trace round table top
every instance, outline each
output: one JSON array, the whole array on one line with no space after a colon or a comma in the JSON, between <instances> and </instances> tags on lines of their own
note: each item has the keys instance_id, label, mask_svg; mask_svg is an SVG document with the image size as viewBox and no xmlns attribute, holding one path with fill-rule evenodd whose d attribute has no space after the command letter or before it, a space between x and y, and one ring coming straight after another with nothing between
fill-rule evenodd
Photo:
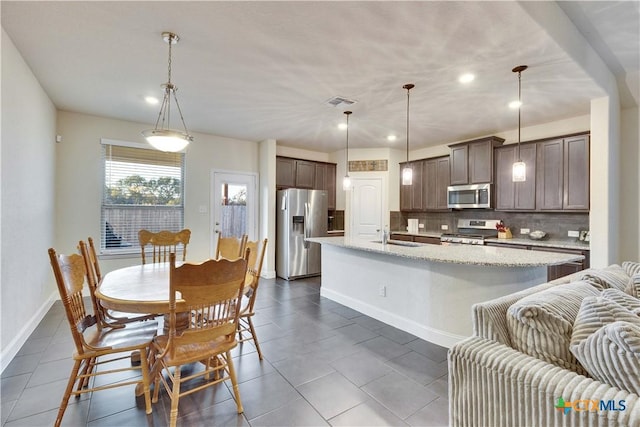
<instances>
[{"instance_id":1,"label":"round table top","mask_svg":"<svg viewBox=\"0 0 640 427\"><path fill-rule=\"evenodd\" d=\"M125 312L146 314L147 313L169 313L169 278L170 270L169 263L154 263L123 268L109 272L103 278L96 291L96 297L100 300L101 305L109 309Z\"/></svg>"}]
</instances>

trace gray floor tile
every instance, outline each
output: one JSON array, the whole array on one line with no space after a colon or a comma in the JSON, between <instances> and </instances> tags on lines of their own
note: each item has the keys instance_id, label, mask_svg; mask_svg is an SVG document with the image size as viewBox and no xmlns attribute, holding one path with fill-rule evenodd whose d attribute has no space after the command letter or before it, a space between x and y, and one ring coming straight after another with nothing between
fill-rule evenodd
<instances>
[{"instance_id":1,"label":"gray floor tile","mask_svg":"<svg viewBox=\"0 0 640 427\"><path fill-rule=\"evenodd\" d=\"M197 412L191 413L183 417L178 417L178 426L183 427L221 426L228 427L226 426L246 427L251 426L243 414L238 414L235 400L229 399Z\"/></svg>"},{"instance_id":2,"label":"gray floor tile","mask_svg":"<svg viewBox=\"0 0 640 427\"><path fill-rule=\"evenodd\" d=\"M371 382L362 387L362 389L401 419L405 419L437 398L438 396L424 387L398 373L394 372Z\"/></svg>"},{"instance_id":3,"label":"gray floor tile","mask_svg":"<svg viewBox=\"0 0 640 427\"><path fill-rule=\"evenodd\" d=\"M340 306L333 308L331 311L344 317L349 319L353 319L362 316L360 312L345 306Z\"/></svg>"},{"instance_id":4,"label":"gray floor tile","mask_svg":"<svg viewBox=\"0 0 640 427\"><path fill-rule=\"evenodd\" d=\"M442 362L447 360L447 355L448 349L421 339L417 339L406 344L406 346L419 353L437 362Z\"/></svg>"},{"instance_id":5,"label":"gray floor tile","mask_svg":"<svg viewBox=\"0 0 640 427\"><path fill-rule=\"evenodd\" d=\"M413 334L408 333L389 325L385 325L383 328L376 330L378 334L390 339L395 342L399 344L406 344L417 339Z\"/></svg>"},{"instance_id":6,"label":"gray floor tile","mask_svg":"<svg viewBox=\"0 0 640 427\"><path fill-rule=\"evenodd\" d=\"M14 376L28 373L32 373L36 368L38 364L42 354L29 354L31 355L20 356L16 356L9 364L2 373L1 378L6 378Z\"/></svg>"},{"instance_id":7,"label":"gray floor tile","mask_svg":"<svg viewBox=\"0 0 640 427\"><path fill-rule=\"evenodd\" d=\"M39 353L43 353L51 341L51 337L44 337L42 338L38 338L28 339L17 354L17 356L22 356L34 354Z\"/></svg>"},{"instance_id":8,"label":"gray floor tile","mask_svg":"<svg viewBox=\"0 0 640 427\"><path fill-rule=\"evenodd\" d=\"M335 371L323 358L315 357L311 355L298 355L288 358L282 361L277 362L273 365L287 381L295 387L305 383L324 376Z\"/></svg>"},{"instance_id":9,"label":"gray floor tile","mask_svg":"<svg viewBox=\"0 0 640 427\"><path fill-rule=\"evenodd\" d=\"M357 386L362 386L391 372L393 370L377 357L374 356L369 352L365 350L334 361L330 364L339 372Z\"/></svg>"},{"instance_id":10,"label":"gray floor tile","mask_svg":"<svg viewBox=\"0 0 640 427\"><path fill-rule=\"evenodd\" d=\"M322 426L329 425L305 399L300 398L282 407L254 419L250 419L250 423L252 427L269 426Z\"/></svg>"},{"instance_id":11,"label":"gray floor tile","mask_svg":"<svg viewBox=\"0 0 640 427\"><path fill-rule=\"evenodd\" d=\"M65 359L52 361L53 362L40 363L34 371L26 387L32 387L60 380L67 380L74 364L74 362L69 353Z\"/></svg>"},{"instance_id":12,"label":"gray floor tile","mask_svg":"<svg viewBox=\"0 0 640 427\"><path fill-rule=\"evenodd\" d=\"M68 380L61 380L25 389L13 409L8 419L10 421L53 410L58 409ZM69 406L78 402L73 396L69 401ZM89 395L85 394L80 397L80 400L89 400Z\"/></svg>"},{"instance_id":13,"label":"gray floor tile","mask_svg":"<svg viewBox=\"0 0 640 427\"><path fill-rule=\"evenodd\" d=\"M337 333L351 340L355 344L374 338L379 336L379 334L372 332L372 331L357 324L352 324L335 330Z\"/></svg>"},{"instance_id":14,"label":"gray floor tile","mask_svg":"<svg viewBox=\"0 0 640 427\"><path fill-rule=\"evenodd\" d=\"M67 359L71 359L72 355L75 350L75 346L73 340L69 337L68 339L56 342L52 342L47 348L45 352L43 353L39 363L44 363L53 361L58 360Z\"/></svg>"},{"instance_id":15,"label":"gray floor tile","mask_svg":"<svg viewBox=\"0 0 640 427\"><path fill-rule=\"evenodd\" d=\"M304 384L297 388L305 398L325 419L329 419L363 402L368 398L367 394L362 391L338 372L335 372L326 376Z\"/></svg>"},{"instance_id":16,"label":"gray floor tile","mask_svg":"<svg viewBox=\"0 0 640 427\"><path fill-rule=\"evenodd\" d=\"M58 407L48 411L38 413L10 421L3 425L6 427L49 427L53 425L58 414ZM78 402L70 403L65 412L62 421L62 427L72 427L83 426L87 424L87 414L89 410L90 400L84 400Z\"/></svg>"},{"instance_id":17,"label":"gray floor tile","mask_svg":"<svg viewBox=\"0 0 640 427\"><path fill-rule=\"evenodd\" d=\"M429 384L447 373L447 365L433 361L413 351L410 352L386 362L387 365L409 378L423 385Z\"/></svg>"},{"instance_id":18,"label":"gray floor tile","mask_svg":"<svg viewBox=\"0 0 640 427\"><path fill-rule=\"evenodd\" d=\"M388 338L380 336L361 343L357 345L368 350L381 359L386 361L398 357L411 351L411 350L397 343L388 339Z\"/></svg>"},{"instance_id":19,"label":"gray floor tile","mask_svg":"<svg viewBox=\"0 0 640 427\"><path fill-rule=\"evenodd\" d=\"M365 315L361 315L361 316L351 319L356 323L364 327L373 331L376 331L387 326L385 323L378 320Z\"/></svg>"},{"instance_id":20,"label":"gray floor tile","mask_svg":"<svg viewBox=\"0 0 640 427\"><path fill-rule=\"evenodd\" d=\"M440 398L444 399L448 399L448 392L449 388L448 384L448 380L446 377L442 377L427 385L427 389L437 394Z\"/></svg>"},{"instance_id":21,"label":"gray floor tile","mask_svg":"<svg viewBox=\"0 0 640 427\"><path fill-rule=\"evenodd\" d=\"M116 388L103 390L92 393L91 401L91 405L88 417L89 422L95 420L120 412L138 407L144 411L144 399L140 398L140 406L138 406L135 394L135 385L130 385Z\"/></svg>"},{"instance_id":22,"label":"gray floor tile","mask_svg":"<svg viewBox=\"0 0 640 427\"><path fill-rule=\"evenodd\" d=\"M297 390L278 373L274 372L248 381L239 385L240 393L246 417L252 419L281 407L301 397Z\"/></svg>"},{"instance_id":23,"label":"gray floor tile","mask_svg":"<svg viewBox=\"0 0 640 427\"><path fill-rule=\"evenodd\" d=\"M271 363L266 360L260 361L256 352L255 352L248 355L244 354L242 356L233 358L233 362L237 378L239 383L245 382L274 372L275 370Z\"/></svg>"},{"instance_id":24,"label":"gray floor tile","mask_svg":"<svg viewBox=\"0 0 640 427\"><path fill-rule=\"evenodd\" d=\"M268 323L264 324L258 326L254 324L256 330L256 334L260 343L266 342L281 337L283 334L283 330L272 322Z\"/></svg>"},{"instance_id":25,"label":"gray floor tile","mask_svg":"<svg viewBox=\"0 0 640 427\"><path fill-rule=\"evenodd\" d=\"M449 425L448 406L447 400L440 398L438 398L421 409L411 416L406 419L406 421L409 425L419 427L445 427Z\"/></svg>"},{"instance_id":26,"label":"gray floor tile","mask_svg":"<svg viewBox=\"0 0 640 427\"><path fill-rule=\"evenodd\" d=\"M157 406L154 405L152 414L147 415L144 410L134 409L130 409L97 419L87 423L87 426L94 427L149 427L147 426L162 427L168 425L168 420L164 411L157 410Z\"/></svg>"},{"instance_id":27,"label":"gray floor tile","mask_svg":"<svg viewBox=\"0 0 640 427\"><path fill-rule=\"evenodd\" d=\"M342 426L346 427L353 426L371 427L378 426L382 427L391 426L405 426L407 424L373 399L370 399L329 420L332 426Z\"/></svg>"},{"instance_id":28,"label":"gray floor tile","mask_svg":"<svg viewBox=\"0 0 640 427\"><path fill-rule=\"evenodd\" d=\"M2 403L0 405L0 422L3 426L4 425L17 401L18 400L5 400L3 399Z\"/></svg>"},{"instance_id":29,"label":"gray floor tile","mask_svg":"<svg viewBox=\"0 0 640 427\"><path fill-rule=\"evenodd\" d=\"M29 373L6 378L2 378L0 381L0 396L2 403L17 400L26 386L29 381L32 374Z\"/></svg>"}]
</instances>

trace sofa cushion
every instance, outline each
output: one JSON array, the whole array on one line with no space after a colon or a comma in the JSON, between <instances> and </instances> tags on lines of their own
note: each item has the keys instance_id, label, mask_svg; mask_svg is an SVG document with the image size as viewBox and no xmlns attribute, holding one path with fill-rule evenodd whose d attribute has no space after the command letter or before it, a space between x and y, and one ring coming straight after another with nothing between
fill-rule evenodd
<instances>
[{"instance_id":1,"label":"sofa cushion","mask_svg":"<svg viewBox=\"0 0 640 427\"><path fill-rule=\"evenodd\" d=\"M602 291L601 296L607 299L615 302L630 311L637 315L640 314L640 299L633 296L626 292L621 291L615 288L610 288ZM637 275L638 279L640 279L640 275Z\"/></svg>"},{"instance_id":2,"label":"sofa cushion","mask_svg":"<svg viewBox=\"0 0 640 427\"><path fill-rule=\"evenodd\" d=\"M640 273L637 274L632 276L629 280L628 286L625 290L626 293L636 298L640 298Z\"/></svg>"},{"instance_id":3,"label":"sofa cushion","mask_svg":"<svg viewBox=\"0 0 640 427\"><path fill-rule=\"evenodd\" d=\"M575 322L570 348L572 352L590 376L604 383L638 394L640 390L640 318L620 304L603 296L585 298Z\"/></svg>"},{"instance_id":4,"label":"sofa cushion","mask_svg":"<svg viewBox=\"0 0 640 427\"><path fill-rule=\"evenodd\" d=\"M582 374L586 373L569 349L573 328L573 324L584 298L599 295L599 290L589 282L580 281L557 286L526 297L511 305L507 311L507 324L513 348L529 355L556 365Z\"/></svg>"},{"instance_id":5,"label":"sofa cushion","mask_svg":"<svg viewBox=\"0 0 640 427\"><path fill-rule=\"evenodd\" d=\"M621 266L616 264L613 264L609 266L601 269L591 269L589 272L582 275L580 280L585 280L595 284L593 285L602 289L613 288L624 290L628 284L629 276Z\"/></svg>"},{"instance_id":6,"label":"sofa cushion","mask_svg":"<svg viewBox=\"0 0 640 427\"><path fill-rule=\"evenodd\" d=\"M638 262L626 261L622 263L622 267L629 276L633 276L637 274L640 274L640 262Z\"/></svg>"}]
</instances>

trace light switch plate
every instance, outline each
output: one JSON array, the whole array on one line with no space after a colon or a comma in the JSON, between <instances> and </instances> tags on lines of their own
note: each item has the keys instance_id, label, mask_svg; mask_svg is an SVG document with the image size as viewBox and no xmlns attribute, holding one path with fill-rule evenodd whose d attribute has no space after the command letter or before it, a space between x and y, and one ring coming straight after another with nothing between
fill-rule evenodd
<instances>
[{"instance_id":1,"label":"light switch plate","mask_svg":"<svg viewBox=\"0 0 640 427\"><path fill-rule=\"evenodd\" d=\"M444 230L445 231L449 229L448 225L444 224L442 225L441 226L441 230Z\"/></svg>"},{"instance_id":2,"label":"light switch plate","mask_svg":"<svg viewBox=\"0 0 640 427\"><path fill-rule=\"evenodd\" d=\"M579 232L577 231L569 230L568 233L568 237L577 237L575 238L579 237Z\"/></svg>"},{"instance_id":3,"label":"light switch plate","mask_svg":"<svg viewBox=\"0 0 640 427\"><path fill-rule=\"evenodd\" d=\"M525 235L530 233L530 229L528 228L521 228L520 230L520 234L521 234Z\"/></svg>"},{"instance_id":4,"label":"light switch plate","mask_svg":"<svg viewBox=\"0 0 640 427\"><path fill-rule=\"evenodd\" d=\"M419 223L418 228L420 229L424 229L425 225L423 223Z\"/></svg>"}]
</instances>

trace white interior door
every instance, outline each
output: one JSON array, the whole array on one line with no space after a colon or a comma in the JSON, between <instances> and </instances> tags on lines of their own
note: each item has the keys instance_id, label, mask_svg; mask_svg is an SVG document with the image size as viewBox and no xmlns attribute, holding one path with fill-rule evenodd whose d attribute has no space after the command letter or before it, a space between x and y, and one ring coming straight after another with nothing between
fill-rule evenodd
<instances>
[{"instance_id":1,"label":"white interior door","mask_svg":"<svg viewBox=\"0 0 640 427\"><path fill-rule=\"evenodd\" d=\"M353 179L352 183L350 210L351 210L350 235L357 238L372 239L379 238L382 227L383 219L382 178L372 178L370 179Z\"/></svg>"},{"instance_id":2,"label":"white interior door","mask_svg":"<svg viewBox=\"0 0 640 427\"><path fill-rule=\"evenodd\" d=\"M249 240L257 240L257 211L258 207L257 188L257 173L243 173L223 171L212 171L212 211L211 258L216 252L216 248L219 232L224 237L234 236L239 237L244 234L248 235Z\"/></svg>"}]
</instances>

